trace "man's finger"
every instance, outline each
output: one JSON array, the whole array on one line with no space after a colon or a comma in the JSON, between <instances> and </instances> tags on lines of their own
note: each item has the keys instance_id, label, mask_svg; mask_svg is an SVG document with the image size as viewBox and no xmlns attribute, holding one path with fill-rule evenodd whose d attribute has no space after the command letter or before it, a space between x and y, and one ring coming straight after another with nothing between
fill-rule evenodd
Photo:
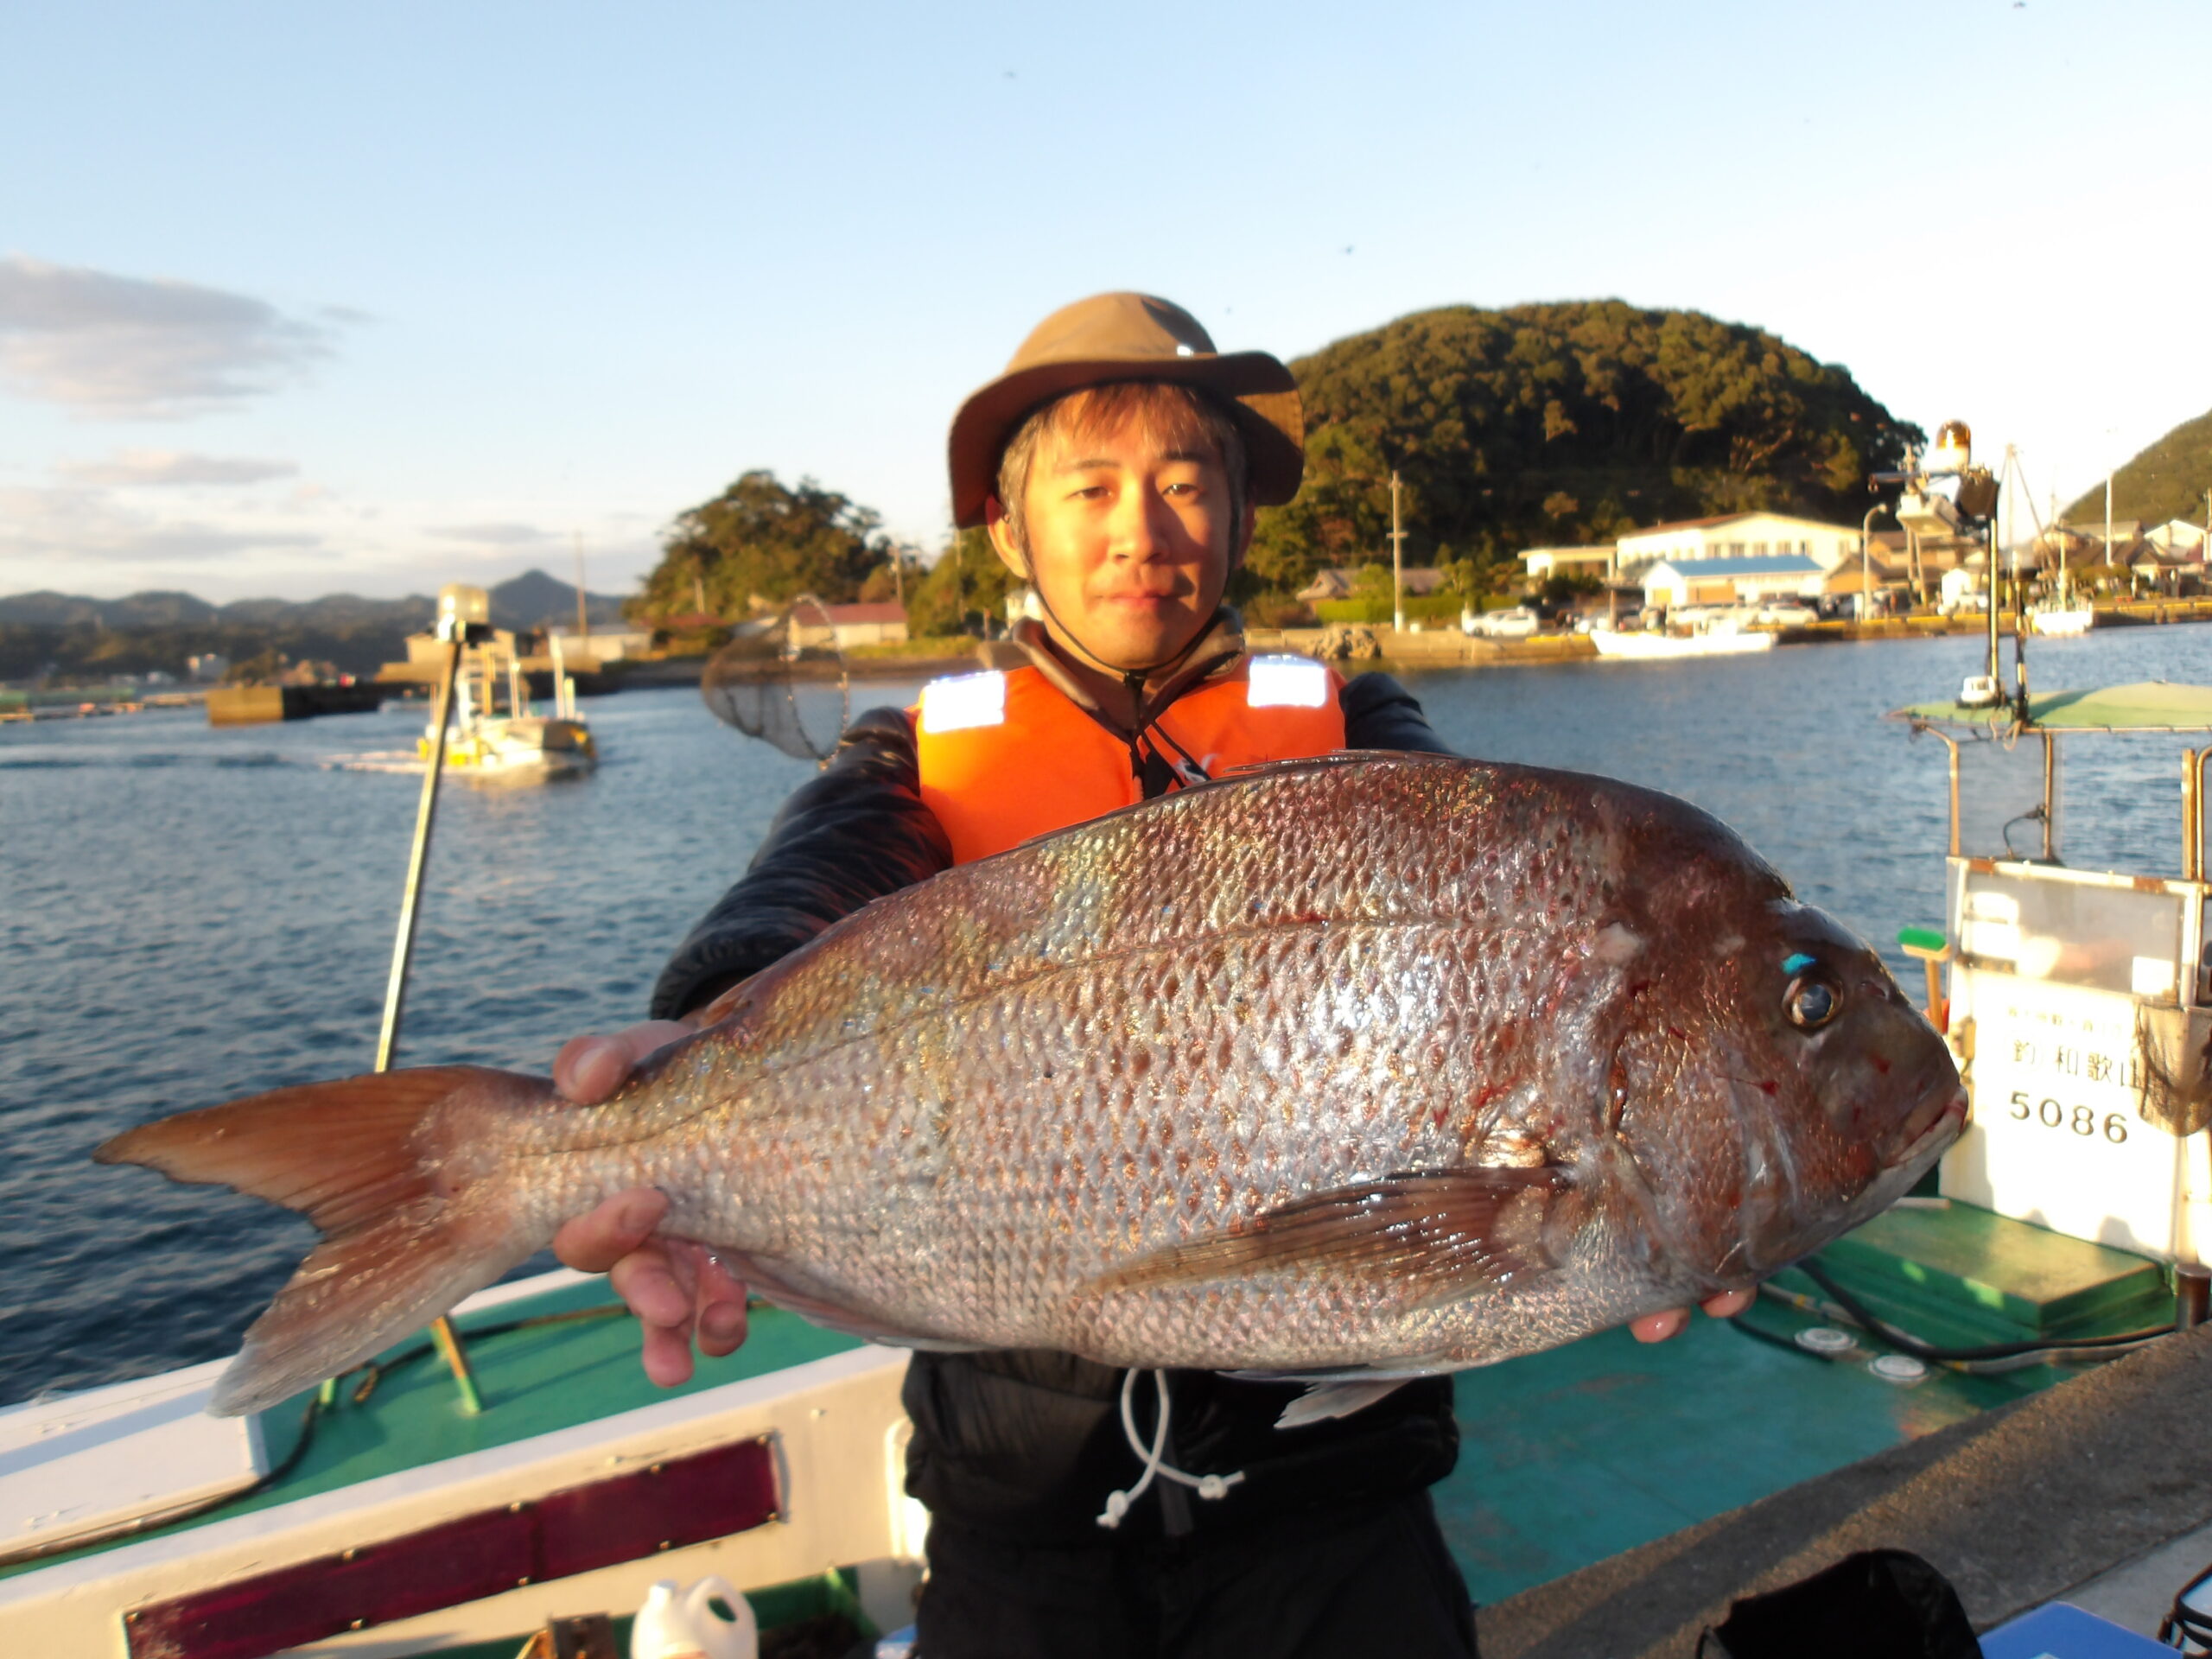
<instances>
[{"instance_id":1,"label":"man's finger","mask_svg":"<svg viewBox=\"0 0 2212 1659\"><path fill-rule=\"evenodd\" d=\"M1653 1343L1667 1340L1677 1335L1687 1327L1689 1316L1686 1309L1672 1309L1643 1316L1631 1322L1630 1330L1636 1339L1642 1342Z\"/></svg>"},{"instance_id":2,"label":"man's finger","mask_svg":"<svg viewBox=\"0 0 2212 1659\"><path fill-rule=\"evenodd\" d=\"M641 1249L626 1255L614 1264L609 1274L609 1283L647 1330L688 1327L693 1314L693 1301L673 1273L664 1253L657 1249Z\"/></svg>"},{"instance_id":3,"label":"man's finger","mask_svg":"<svg viewBox=\"0 0 2212 1659\"><path fill-rule=\"evenodd\" d=\"M663 1388L674 1388L690 1380L694 1371L689 1322L676 1329L649 1324L641 1325L644 1338L641 1356L643 1367L650 1381Z\"/></svg>"},{"instance_id":4,"label":"man's finger","mask_svg":"<svg viewBox=\"0 0 2212 1659\"><path fill-rule=\"evenodd\" d=\"M1747 1309L1757 1297L1754 1290L1737 1290L1724 1293L1707 1300L1700 1304L1707 1314L1716 1318L1732 1318Z\"/></svg>"},{"instance_id":5,"label":"man's finger","mask_svg":"<svg viewBox=\"0 0 2212 1659\"><path fill-rule=\"evenodd\" d=\"M697 1344L702 1352L715 1358L733 1353L744 1344L747 1332L747 1317L745 1301L741 1298L735 1300L715 1300L702 1306L696 1319Z\"/></svg>"},{"instance_id":6,"label":"man's finger","mask_svg":"<svg viewBox=\"0 0 2212 1659\"><path fill-rule=\"evenodd\" d=\"M618 1090L638 1064L664 1046L693 1033L693 1027L686 1021L648 1020L613 1033L575 1038L563 1047L554 1063L553 1074L556 1085L569 1100L580 1104L599 1104Z\"/></svg>"},{"instance_id":7,"label":"man's finger","mask_svg":"<svg viewBox=\"0 0 2212 1659\"><path fill-rule=\"evenodd\" d=\"M554 1061L553 1076L556 1086L567 1098L579 1104L597 1104L618 1090L633 1064L628 1046L620 1036L587 1035L570 1039L561 1050Z\"/></svg>"},{"instance_id":8,"label":"man's finger","mask_svg":"<svg viewBox=\"0 0 2212 1659\"><path fill-rule=\"evenodd\" d=\"M617 1194L583 1216L572 1218L563 1225L552 1239L552 1249L563 1264L580 1272L608 1273L624 1257L645 1245L669 1208L668 1196L653 1188L636 1188Z\"/></svg>"}]
</instances>

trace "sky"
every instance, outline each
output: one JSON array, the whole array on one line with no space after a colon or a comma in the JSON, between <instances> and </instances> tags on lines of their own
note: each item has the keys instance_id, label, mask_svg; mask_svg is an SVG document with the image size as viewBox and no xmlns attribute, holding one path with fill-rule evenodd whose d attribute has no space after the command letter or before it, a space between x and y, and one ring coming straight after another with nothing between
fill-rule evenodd
<instances>
[{"instance_id":1,"label":"sky","mask_svg":"<svg viewBox=\"0 0 2212 1659\"><path fill-rule=\"evenodd\" d=\"M2066 501L2176 423L2212 407L2212 116L2196 78L2212 56L2212 5L2124 0L1921 0L1921 3L1203 3L1154 8L1005 4L486 3L35 5L15 0L0 23L0 593L182 588L210 599L404 594L540 567L623 593L652 566L669 521L750 468L819 480L927 550L948 531L943 436L952 410L1058 305L1109 288L1159 292L1192 308L1223 347L1296 355L1427 307L1611 296L1759 325L1852 374L1900 418L1970 420L1983 461L2014 444L2033 495Z\"/></svg>"}]
</instances>

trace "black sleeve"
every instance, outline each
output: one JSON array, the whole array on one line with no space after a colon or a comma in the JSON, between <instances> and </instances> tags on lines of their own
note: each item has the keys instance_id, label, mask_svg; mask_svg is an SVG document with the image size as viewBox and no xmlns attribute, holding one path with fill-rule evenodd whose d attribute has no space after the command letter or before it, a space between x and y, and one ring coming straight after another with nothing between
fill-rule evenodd
<instances>
[{"instance_id":1,"label":"black sleeve","mask_svg":"<svg viewBox=\"0 0 2212 1659\"><path fill-rule=\"evenodd\" d=\"M1388 674L1370 671L1349 680L1340 698L1346 721L1346 748L1357 750L1386 750L1444 754L1454 754L1431 728L1418 701Z\"/></svg>"},{"instance_id":2,"label":"black sleeve","mask_svg":"<svg viewBox=\"0 0 2212 1659\"><path fill-rule=\"evenodd\" d=\"M864 713L847 729L824 772L796 791L781 808L746 873L684 939L656 982L651 1003L652 1018L677 1018L700 1007L731 985L766 966L869 901L949 868L953 860L944 831L919 797L918 755L912 727L903 712L882 708Z\"/></svg>"}]
</instances>

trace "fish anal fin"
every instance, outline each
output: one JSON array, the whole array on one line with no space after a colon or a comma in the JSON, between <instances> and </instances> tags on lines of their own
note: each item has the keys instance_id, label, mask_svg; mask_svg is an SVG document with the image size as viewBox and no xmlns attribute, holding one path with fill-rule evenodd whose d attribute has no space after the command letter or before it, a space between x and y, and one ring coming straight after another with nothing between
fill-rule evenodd
<instances>
[{"instance_id":1,"label":"fish anal fin","mask_svg":"<svg viewBox=\"0 0 2212 1659\"><path fill-rule=\"evenodd\" d=\"M819 1287L808 1285L797 1269L773 1258L745 1253L719 1251L721 1258L730 1272L765 1300L823 1328L884 1345L944 1352L977 1351L983 1344L957 1342L900 1329L866 1313L842 1306L823 1295Z\"/></svg>"},{"instance_id":2,"label":"fish anal fin","mask_svg":"<svg viewBox=\"0 0 2212 1659\"><path fill-rule=\"evenodd\" d=\"M1385 1377L1363 1381L1314 1384L1290 1402L1279 1416L1274 1426L1279 1429L1290 1429L1349 1415L1371 1406L1404 1385L1411 1378Z\"/></svg>"},{"instance_id":3,"label":"fish anal fin","mask_svg":"<svg viewBox=\"0 0 2212 1659\"><path fill-rule=\"evenodd\" d=\"M1543 1224L1550 1199L1566 1186L1565 1173L1555 1167L1468 1166L1403 1173L1314 1194L1261 1214L1243 1231L1223 1233L1157 1250L1098 1276L1091 1285L1102 1292L1194 1284L1264 1271L1380 1278L1403 1286L1414 1306L1453 1300L1552 1265L1542 1249Z\"/></svg>"}]
</instances>

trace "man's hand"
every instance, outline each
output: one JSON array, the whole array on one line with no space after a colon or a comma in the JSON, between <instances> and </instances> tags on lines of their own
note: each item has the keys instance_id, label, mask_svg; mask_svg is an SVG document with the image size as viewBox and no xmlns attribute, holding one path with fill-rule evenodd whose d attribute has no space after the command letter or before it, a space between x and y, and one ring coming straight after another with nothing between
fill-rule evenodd
<instances>
[{"instance_id":1,"label":"man's hand","mask_svg":"<svg viewBox=\"0 0 2212 1659\"><path fill-rule=\"evenodd\" d=\"M1643 1316L1631 1322L1630 1328L1637 1340L1652 1344L1675 1337L1688 1327L1691 1316L1688 1309L1676 1308ZM1700 1306L1708 1315L1717 1318L1730 1318L1744 1311L1754 1300L1756 1292L1747 1290L1724 1293L1704 1301Z\"/></svg>"},{"instance_id":2,"label":"man's hand","mask_svg":"<svg viewBox=\"0 0 2212 1659\"><path fill-rule=\"evenodd\" d=\"M706 1249L690 1241L655 1239L652 1232L667 1212L669 1198L656 1188L635 1188L614 1195L589 1213L566 1223L552 1240L556 1255L567 1266L584 1272L607 1273L611 1285L639 1321L643 1334L642 1363L648 1376L659 1386L672 1387L689 1380L693 1370L692 1344L709 1356L728 1355L742 1344L746 1335L746 1287ZM563 1095L580 1104L597 1103L613 1094L645 1056L694 1031L691 1022L648 1021L611 1035L579 1037L565 1046L554 1063L554 1081Z\"/></svg>"}]
</instances>

